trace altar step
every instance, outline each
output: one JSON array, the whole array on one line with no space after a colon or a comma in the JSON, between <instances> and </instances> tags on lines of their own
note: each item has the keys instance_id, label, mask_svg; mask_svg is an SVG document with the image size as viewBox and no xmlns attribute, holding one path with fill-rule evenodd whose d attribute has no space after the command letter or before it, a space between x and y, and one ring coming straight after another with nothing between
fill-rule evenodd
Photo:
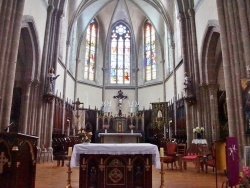
<instances>
[{"instance_id":1,"label":"altar step","mask_svg":"<svg viewBox=\"0 0 250 188\"><path fill-rule=\"evenodd\" d=\"M164 178L165 182L164 183L166 188L191 188L195 187L204 188L212 188L216 187L216 178L215 173L213 173L211 167L208 173L203 172L197 173L197 171L192 164L188 164L188 168L187 171L180 171L175 169L173 170L164 165L164 173L165 171ZM67 165L57 167L57 161L52 161L54 162L42 163L37 164L36 176L36 180L35 187L38 188L61 188L66 187L68 177L67 170ZM78 168L73 168L71 176L71 184L73 188L78 188L79 184L79 172ZM153 188L160 188L161 179L160 170L153 168ZM223 172L219 172L217 178L217 187L221 187L226 178ZM66 165L69 161L65 161Z\"/></svg>"}]
</instances>

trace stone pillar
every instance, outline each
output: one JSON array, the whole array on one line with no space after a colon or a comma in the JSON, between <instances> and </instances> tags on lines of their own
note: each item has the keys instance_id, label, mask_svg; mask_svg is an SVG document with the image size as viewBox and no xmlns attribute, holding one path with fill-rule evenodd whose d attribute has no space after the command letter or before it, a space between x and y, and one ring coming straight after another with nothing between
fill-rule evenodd
<instances>
[{"instance_id":1,"label":"stone pillar","mask_svg":"<svg viewBox=\"0 0 250 188\"><path fill-rule=\"evenodd\" d=\"M26 134L28 133L27 127L28 125L28 118L30 118L29 116L28 109L29 111L30 97L31 84L33 83L24 82L23 88L24 88L22 96L22 100L21 117L22 117L21 121L21 125L22 127L20 129L21 133Z\"/></svg>"},{"instance_id":2,"label":"stone pillar","mask_svg":"<svg viewBox=\"0 0 250 188\"><path fill-rule=\"evenodd\" d=\"M204 135L207 140L208 144L211 144L214 140L212 138L212 130L211 115L210 100L208 88L208 85L204 84L200 86L200 103L203 104L203 108L201 108L201 111L200 111L202 119L202 124L199 126L204 127L205 131L204 130Z\"/></svg>"},{"instance_id":3,"label":"stone pillar","mask_svg":"<svg viewBox=\"0 0 250 188\"><path fill-rule=\"evenodd\" d=\"M243 46L244 50L242 51L246 52L250 52L250 33L249 28L250 26L248 25L250 17L249 19L250 14L247 14L246 6L247 8L245 0L238 0L239 13L239 17L241 29L242 37ZM250 66L250 53L243 53L243 54L245 61L245 68L247 64L248 65Z\"/></svg>"},{"instance_id":4,"label":"stone pillar","mask_svg":"<svg viewBox=\"0 0 250 188\"><path fill-rule=\"evenodd\" d=\"M196 104L197 121L196 119L195 121L199 126L203 126L201 124L201 105L199 89L200 78L199 73L199 63L198 59L197 40L196 31L195 18L195 14L193 9L189 9L188 12L190 20L191 31L190 29L191 42L192 45L189 46L192 46L192 54L189 55L192 55L193 67L194 74L193 89L194 90L193 93L195 96L197 106Z\"/></svg>"},{"instance_id":5,"label":"stone pillar","mask_svg":"<svg viewBox=\"0 0 250 188\"><path fill-rule=\"evenodd\" d=\"M211 117L212 135L212 140L215 141L219 140L220 132L219 122L218 115L218 102L217 97L218 85L216 84L209 84L208 87L210 102L210 109Z\"/></svg>"},{"instance_id":6,"label":"stone pillar","mask_svg":"<svg viewBox=\"0 0 250 188\"><path fill-rule=\"evenodd\" d=\"M24 0L10 0L9 2L8 0L7 10L7 14L3 15L5 17L6 21L4 33L3 38L7 40L2 44L4 45L1 44L2 49L10 49L9 51L5 51L0 54L0 65L5 64L6 64L6 68L4 74L0 73L0 75L4 76L3 83L1 89L3 93L2 94L2 100L3 98L2 107L2 112L1 116L2 122L1 127L3 128L4 126L9 124L11 109L13 91L15 75L17 58L19 43L21 27L21 22L23 13L24 5ZM1 58L6 57L5 60ZM2 66L0 69L2 70Z\"/></svg>"}]
</instances>

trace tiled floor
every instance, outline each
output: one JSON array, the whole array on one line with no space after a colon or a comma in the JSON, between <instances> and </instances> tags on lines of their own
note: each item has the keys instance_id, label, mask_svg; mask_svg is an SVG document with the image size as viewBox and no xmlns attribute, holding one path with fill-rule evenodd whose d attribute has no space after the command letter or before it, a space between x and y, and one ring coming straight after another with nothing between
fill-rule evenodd
<instances>
[{"instance_id":1,"label":"tiled floor","mask_svg":"<svg viewBox=\"0 0 250 188\"><path fill-rule=\"evenodd\" d=\"M173 169L168 169L166 165L164 165L164 187L169 188L195 188L199 187L204 188L209 188L222 187L222 182L226 180L225 176L222 172L218 172L217 179L217 187L216 184L216 178L215 173L213 173L211 167L208 173L202 172L198 173L192 165L188 164L188 167L186 171L181 171L176 169L172 170ZM61 188L66 187L68 178L67 166L61 167L57 167L57 163L55 162L37 164L36 181L36 188ZM161 178L160 170L153 167L153 188L160 188ZM79 176L79 172L78 168L73 168L71 175L71 184L73 188L78 188ZM66 160L66 164L69 163Z\"/></svg>"}]
</instances>

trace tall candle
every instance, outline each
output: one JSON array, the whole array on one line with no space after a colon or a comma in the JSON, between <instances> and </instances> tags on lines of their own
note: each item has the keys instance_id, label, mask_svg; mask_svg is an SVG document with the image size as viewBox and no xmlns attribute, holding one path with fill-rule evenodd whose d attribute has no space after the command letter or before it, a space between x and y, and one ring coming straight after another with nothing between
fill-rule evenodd
<instances>
[{"instance_id":1,"label":"tall candle","mask_svg":"<svg viewBox=\"0 0 250 188\"><path fill-rule=\"evenodd\" d=\"M163 157L164 155L164 148L162 146L160 149L160 157Z\"/></svg>"},{"instance_id":2,"label":"tall candle","mask_svg":"<svg viewBox=\"0 0 250 188\"><path fill-rule=\"evenodd\" d=\"M72 147L68 147L68 156L72 156Z\"/></svg>"}]
</instances>

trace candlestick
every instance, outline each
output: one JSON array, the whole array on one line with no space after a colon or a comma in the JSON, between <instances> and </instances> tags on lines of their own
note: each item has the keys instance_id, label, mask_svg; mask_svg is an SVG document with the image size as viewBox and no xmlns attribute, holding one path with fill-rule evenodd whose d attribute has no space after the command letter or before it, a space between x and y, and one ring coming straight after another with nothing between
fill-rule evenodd
<instances>
[{"instance_id":1,"label":"candlestick","mask_svg":"<svg viewBox=\"0 0 250 188\"><path fill-rule=\"evenodd\" d=\"M72 147L68 147L68 156L72 156Z\"/></svg>"},{"instance_id":2,"label":"candlestick","mask_svg":"<svg viewBox=\"0 0 250 188\"><path fill-rule=\"evenodd\" d=\"M160 157L163 157L164 155L164 148L162 146L160 149Z\"/></svg>"}]
</instances>

